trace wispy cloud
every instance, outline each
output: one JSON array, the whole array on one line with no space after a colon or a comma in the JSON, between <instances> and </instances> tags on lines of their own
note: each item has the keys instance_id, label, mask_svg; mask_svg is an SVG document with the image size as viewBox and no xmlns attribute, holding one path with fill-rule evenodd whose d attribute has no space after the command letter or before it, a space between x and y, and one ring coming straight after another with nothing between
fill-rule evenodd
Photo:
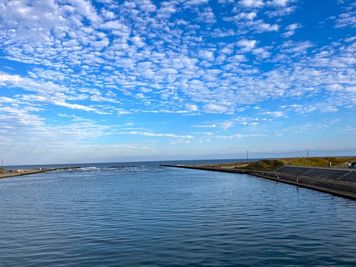
<instances>
[{"instance_id":1,"label":"wispy cloud","mask_svg":"<svg viewBox=\"0 0 356 267\"><path fill-rule=\"evenodd\" d=\"M194 137L191 135L180 135L169 133L160 133L141 131L128 131L124 132L119 132L116 134L129 135L140 135L150 137L159 137L172 138L187 139L191 139Z\"/></svg>"}]
</instances>

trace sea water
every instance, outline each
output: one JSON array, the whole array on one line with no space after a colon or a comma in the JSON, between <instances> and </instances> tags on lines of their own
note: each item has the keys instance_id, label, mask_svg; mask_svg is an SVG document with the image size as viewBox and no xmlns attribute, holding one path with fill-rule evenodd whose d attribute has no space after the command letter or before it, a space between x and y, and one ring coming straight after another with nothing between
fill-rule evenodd
<instances>
[{"instance_id":1,"label":"sea water","mask_svg":"<svg viewBox=\"0 0 356 267\"><path fill-rule=\"evenodd\" d=\"M180 266L184 265L197 266L205 265L216 266L286 266L335 265L356 266L356 202L324 193L246 175L160 167L159 162L148 163L93 164L77 169L0 179L0 266Z\"/></svg>"}]
</instances>

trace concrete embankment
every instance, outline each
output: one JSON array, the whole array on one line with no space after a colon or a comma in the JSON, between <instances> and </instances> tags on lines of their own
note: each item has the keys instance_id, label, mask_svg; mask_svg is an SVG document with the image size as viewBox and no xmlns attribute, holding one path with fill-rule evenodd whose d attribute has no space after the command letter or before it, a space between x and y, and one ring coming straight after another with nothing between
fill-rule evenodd
<instances>
[{"instance_id":1,"label":"concrete embankment","mask_svg":"<svg viewBox=\"0 0 356 267\"><path fill-rule=\"evenodd\" d=\"M35 174L44 173L54 171L62 171L72 169L77 169L81 167L63 167L61 168L49 168L37 169L33 169L19 170L8 172L1 174L0 175L0 179L4 178L8 178L12 177L28 175Z\"/></svg>"},{"instance_id":2,"label":"concrete embankment","mask_svg":"<svg viewBox=\"0 0 356 267\"><path fill-rule=\"evenodd\" d=\"M227 168L193 165L160 165L166 167L184 168L191 169L211 171L245 174L246 174L269 179L272 180L285 183L329 193L339 196L356 200L356 170L350 169L319 168L313 167L304 167L284 166L275 171L260 171L243 169L233 168Z\"/></svg>"}]
</instances>

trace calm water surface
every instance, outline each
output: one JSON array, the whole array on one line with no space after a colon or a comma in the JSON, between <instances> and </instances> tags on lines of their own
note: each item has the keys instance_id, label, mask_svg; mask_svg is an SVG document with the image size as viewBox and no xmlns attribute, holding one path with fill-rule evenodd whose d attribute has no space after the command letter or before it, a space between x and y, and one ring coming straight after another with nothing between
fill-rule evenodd
<instances>
[{"instance_id":1,"label":"calm water surface","mask_svg":"<svg viewBox=\"0 0 356 267\"><path fill-rule=\"evenodd\" d=\"M247 265L294 266L329 265L356 266L356 202L322 193L245 175L167 168L160 168L157 163L142 163L140 164L88 167L76 170L19 177L0 180L0 266L110 266L207 265L218 266Z\"/></svg>"}]
</instances>

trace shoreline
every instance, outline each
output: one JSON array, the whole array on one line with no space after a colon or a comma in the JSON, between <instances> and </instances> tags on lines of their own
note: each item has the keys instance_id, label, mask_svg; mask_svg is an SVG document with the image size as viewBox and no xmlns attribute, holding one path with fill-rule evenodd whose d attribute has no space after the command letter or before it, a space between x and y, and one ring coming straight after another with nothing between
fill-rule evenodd
<instances>
[{"instance_id":1,"label":"shoreline","mask_svg":"<svg viewBox=\"0 0 356 267\"><path fill-rule=\"evenodd\" d=\"M160 167L167 167L191 169L197 170L232 173L245 174L293 185L311 189L351 199L356 200L356 170L351 169L316 167L286 166L280 168L273 171L258 170L254 169L232 168L227 168L220 165L198 165L180 164L176 165L168 164L161 164ZM62 168L30 169L19 170L0 174L0 179L43 173L54 171L62 171L70 169L77 169L81 167L60 167ZM322 175L313 176L313 172L322 172ZM350 179L344 179L348 177Z\"/></svg>"},{"instance_id":2,"label":"shoreline","mask_svg":"<svg viewBox=\"0 0 356 267\"><path fill-rule=\"evenodd\" d=\"M165 167L182 168L209 171L219 172L234 173L251 175L257 177L263 178L279 182L297 186L307 188L326 193L329 193L337 196L346 198L356 200L356 183L344 181L340 181L333 179L316 178L314 177L298 175L294 175L291 173L284 173L277 171L261 171L255 170L237 169L233 169L217 167L207 166L185 165L177 165L163 164L160 166ZM303 168L311 170L340 171L345 171L345 169L333 169L317 167L294 167L297 168ZM346 170L350 172L353 172L356 174L356 170ZM291 165L289 168L293 168Z\"/></svg>"},{"instance_id":3,"label":"shoreline","mask_svg":"<svg viewBox=\"0 0 356 267\"><path fill-rule=\"evenodd\" d=\"M26 169L19 171L8 172L1 174L0 175L0 179L15 177L20 176L30 175L34 174L45 173L53 171L62 171L70 169L77 169L81 167L63 167L61 168L57 168L39 169Z\"/></svg>"}]
</instances>

